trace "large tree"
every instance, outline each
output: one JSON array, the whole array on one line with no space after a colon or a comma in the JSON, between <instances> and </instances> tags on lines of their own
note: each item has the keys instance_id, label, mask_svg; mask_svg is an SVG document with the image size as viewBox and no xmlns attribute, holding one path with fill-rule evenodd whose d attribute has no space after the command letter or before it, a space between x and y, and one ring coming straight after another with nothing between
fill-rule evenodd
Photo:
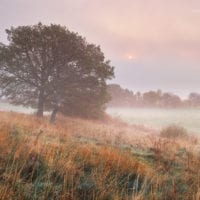
<instances>
[{"instance_id":1,"label":"large tree","mask_svg":"<svg viewBox=\"0 0 200 200\"><path fill-rule=\"evenodd\" d=\"M9 44L7 45L0 44L0 86L2 90L2 95L6 96L8 100L12 103L35 107L37 108L37 116L41 118L45 109L52 110L51 120L53 121L57 112L61 107L64 110L70 110L66 107L72 107L76 104L81 105L83 98L86 104L91 102L85 96L92 94L90 97L95 99L96 105L100 105L101 109L107 98L106 89L106 80L112 78L114 73L109 61L105 60L104 55L101 51L100 47L93 44L89 44L86 40L76 33L70 31L63 26L50 24L50 26L43 25L40 23L33 26L21 26L7 30Z\"/></svg>"}]
</instances>

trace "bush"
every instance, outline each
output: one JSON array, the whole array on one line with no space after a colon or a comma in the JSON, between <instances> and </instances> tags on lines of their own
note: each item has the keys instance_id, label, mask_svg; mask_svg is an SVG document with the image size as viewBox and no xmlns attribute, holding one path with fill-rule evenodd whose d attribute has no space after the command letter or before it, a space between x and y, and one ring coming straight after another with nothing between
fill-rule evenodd
<instances>
[{"instance_id":1,"label":"bush","mask_svg":"<svg viewBox=\"0 0 200 200\"><path fill-rule=\"evenodd\" d=\"M180 126L173 124L171 125L170 125L162 129L160 135L161 137L170 138L187 138L188 134L186 129Z\"/></svg>"}]
</instances>

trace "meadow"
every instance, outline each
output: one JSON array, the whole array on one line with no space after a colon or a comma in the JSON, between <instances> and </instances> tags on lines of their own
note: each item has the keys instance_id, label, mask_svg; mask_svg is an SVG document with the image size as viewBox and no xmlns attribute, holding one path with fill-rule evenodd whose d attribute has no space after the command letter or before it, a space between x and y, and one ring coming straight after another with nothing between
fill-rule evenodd
<instances>
[{"instance_id":1,"label":"meadow","mask_svg":"<svg viewBox=\"0 0 200 200\"><path fill-rule=\"evenodd\" d=\"M30 200L39 199L94 200L154 200L170 199L196 200L200 198L200 159L199 155L200 151L199 138L193 135L172 135L173 137L161 134L156 130L140 126L129 125L119 120L115 120L106 115L104 120L98 121L65 117L60 115L55 124L49 124L47 117L43 119L39 119L34 116L10 112L0 112L0 199Z\"/></svg>"},{"instance_id":2,"label":"meadow","mask_svg":"<svg viewBox=\"0 0 200 200\"><path fill-rule=\"evenodd\" d=\"M126 122L130 124L140 125L140 126L144 125L144 126L160 130L160 129L171 124L177 124L184 127L185 128L190 132L197 134L200 134L200 122L199 124L200 116L200 109L198 108L182 108L178 109L168 108L169 109L161 108L108 108L107 111L110 115L116 118L119 118Z\"/></svg>"}]
</instances>

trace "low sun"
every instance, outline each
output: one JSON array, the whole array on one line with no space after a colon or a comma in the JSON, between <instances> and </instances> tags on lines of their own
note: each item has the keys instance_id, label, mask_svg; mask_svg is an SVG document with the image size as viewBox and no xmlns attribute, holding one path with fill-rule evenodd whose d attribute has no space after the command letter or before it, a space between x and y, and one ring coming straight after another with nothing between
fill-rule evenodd
<instances>
[{"instance_id":1,"label":"low sun","mask_svg":"<svg viewBox=\"0 0 200 200\"><path fill-rule=\"evenodd\" d=\"M131 56L130 54L128 57L129 60L132 60L133 58L132 54Z\"/></svg>"}]
</instances>

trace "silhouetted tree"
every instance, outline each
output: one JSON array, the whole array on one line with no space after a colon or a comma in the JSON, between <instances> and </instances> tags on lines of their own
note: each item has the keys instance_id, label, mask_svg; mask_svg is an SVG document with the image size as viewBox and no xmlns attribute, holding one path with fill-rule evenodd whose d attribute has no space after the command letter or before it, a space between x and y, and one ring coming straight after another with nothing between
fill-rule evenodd
<instances>
[{"instance_id":1,"label":"silhouetted tree","mask_svg":"<svg viewBox=\"0 0 200 200\"><path fill-rule=\"evenodd\" d=\"M172 93L163 93L161 100L161 103L160 104L164 107L180 107L182 105L182 101L181 101L180 97Z\"/></svg>"},{"instance_id":2,"label":"silhouetted tree","mask_svg":"<svg viewBox=\"0 0 200 200\"><path fill-rule=\"evenodd\" d=\"M121 88L120 85L114 84L110 84L108 88L109 93L111 97L111 99L108 105L108 106L121 107L128 107L126 106L133 107L176 107L187 106L188 102L182 101L180 97L172 93L164 93L160 90L154 91L149 91L144 93L136 92L136 94L129 90ZM200 104L200 98L197 94L193 94L192 96L191 94L191 101L195 99L196 99L195 102L199 102Z\"/></svg>"},{"instance_id":3,"label":"silhouetted tree","mask_svg":"<svg viewBox=\"0 0 200 200\"><path fill-rule=\"evenodd\" d=\"M189 98L188 99L191 106L200 106L200 94L193 92L189 94Z\"/></svg>"},{"instance_id":4,"label":"silhouetted tree","mask_svg":"<svg viewBox=\"0 0 200 200\"><path fill-rule=\"evenodd\" d=\"M134 106L136 102L136 97L133 92L127 89L124 89L119 86L121 85L115 84L109 84L108 87L108 93L110 94L111 100L108 105L109 106Z\"/></svg>"},{"instance_id":5,"label":"silhouetted tree","mask_svg":"<svg viewBox=\"0 0 200 200\"><path fill-rule=\"evenodd\" d=\"M2 90L2 95L6 96L10 101L11 103L27 105L37 108L37 116L42 118L44 109L52 110L51 121L54 122L57 111L72 100L71 98L77 97L74 101L80 101L78 96L82 96L83 91L93 91L93 97L99 95L99 91L106 87L106 80L113 77L113 67L110 66L109 62L105 60L104 56L100 49L100 47L92 44L88 44L85 39L78 35L77 33L71 32L63 26L50 24L50 26L43 25L40 23L33 26L21 26L7 30L9 44L7 45L0 44L0 86ZM103 99L106 99L106 92L104 92ZM99 103L97 98L97 104Z\"/></svg>"},{"instance_id":6,"label":"silhouetted tree","mask_svg":"<svg viewBox=\"0 0 200 200\"><path fill-rule=\"evenodd\" d=\"M161 99L160 93L153 91L148 91L150 92L145 92L143 95L143 100L145 104L146 105L151 106L155 106L159 105L160 97Z\"/></svg>"}]
</instances>

